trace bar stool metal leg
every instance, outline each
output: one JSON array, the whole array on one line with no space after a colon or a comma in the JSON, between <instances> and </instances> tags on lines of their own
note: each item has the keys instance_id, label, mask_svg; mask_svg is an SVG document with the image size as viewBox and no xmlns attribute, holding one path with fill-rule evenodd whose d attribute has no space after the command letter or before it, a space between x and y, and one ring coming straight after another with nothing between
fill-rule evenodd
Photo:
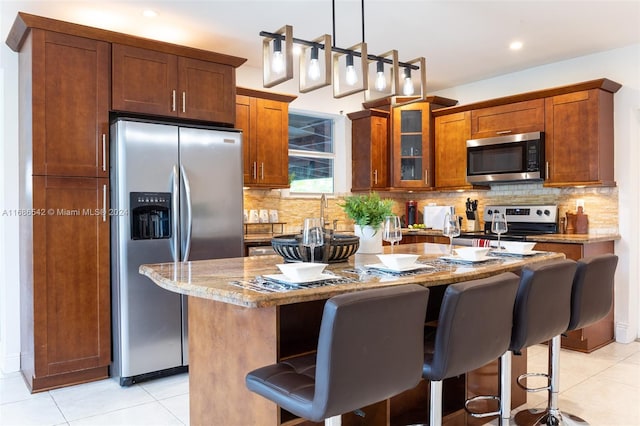
<instances>
[{"instance_id":1,"label":"bar stool metal leg","mask_svg":"<svg viewBox=\"0 0 640 426\"><path fill-rule=\"evenodd\" d=\"M430 403L429 426L442 426L442 395L443 385L442 381L430 381Z\"/></svg>"},{"instance_id":2,"label":"bar stool metal leg","mask_svg":"<svg viewBox=\"0 0 640 426\"><path fill-rule=\"evenodd\" d=\"M326 426L341 426L341 415L337 415L339 416L336 416L325 419L324 424Z\"/></svg>"},{"instance_id":3,"label":"bar stool metal leg","mask_svg":"<svg viewBox=\"0 0 640 426\"><path fill-rule=\"evenodd\" d=\"M506 426L510 424L511 410L511 379L512 359L512 355L511 351L506 351L500 358L499 364L500 368L499 374L500 376L500 425Z\"/></svg>"},{"instance_id":4,"label":"bar stool metal leg","mask_svg":"<svg viewBox=\"0 0 640 426\"><path fill-rule=\"evenodd\" d=\"M561 346L561 336L557 335L549 343L549 378L548 405L546 409L534 409L524 410L516 414L515 420L518 425L547 425L551 426L570 425L589 425L586 421L574 415L563 413L558 409L559 383L559 358Z\"/></svg>"}]
</instances>

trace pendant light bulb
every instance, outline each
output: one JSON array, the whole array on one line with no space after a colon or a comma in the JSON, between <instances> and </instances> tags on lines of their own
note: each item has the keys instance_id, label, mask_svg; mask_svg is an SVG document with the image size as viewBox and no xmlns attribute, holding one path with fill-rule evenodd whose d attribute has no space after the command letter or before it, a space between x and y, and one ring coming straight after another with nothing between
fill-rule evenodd
<instances>
[{"instance_id":1,"label":"pendant light bulb","mask_svg":"<svg viewBox=\"0 0 640 426\"><path fill-rule=\"evenodd\" d=\"M354 86L358 81L358 77L355 68L353 64L353 55L351 54L347 54L346 59L346 77L345 77L347 85Z\"/></svg>"},{"instance_id":2,"label":"pendant light bulb","mask_svg":"<svg viewBox=\"0 0 640 426\"><path fill-rule=\"evenodd\" d=\"M271 68L274 73L282 73L285 67L284 64L284 56L282 52L281 40L279 38L275 38L273 42L273 53L271 61Z\"/></svg>"},{"instance_id":3,"label":"pendant light bulb","mask_svg":"<svg viewBox=\"0 0 640 426\"><path fill-rule=\"evenodd\" d=\"M411 69L409 68L405 68L404 74L403 93L406 96L410 96L414 94L414 89L413 82L411 78Z\"/></svg>"},{"instance_id":4,"label":"pendant light bulb","mask_svg":"<svg viewBox=\"0 0 640 426\"><path fill-rule=\"evenodd\" d=\"M308 68L308 76L311 80L315 81L319 80L320 76L320 66L318 58L318 47L314 46L311 49L311 53L310 60Z\"/></svg>"},{"instance_id":5,"label":"pendant light bulb","mask_svg":"<svg viewBox=\"0 0 640 426\"><path fill-rule=\"evenodd\" d=\"M377 70L375 82L375 86L376 90L380 91L384 91L387 87L386 78L384 74L384 64L382 61L378 61L377 64Z\"/></svg>"}]
</instances>

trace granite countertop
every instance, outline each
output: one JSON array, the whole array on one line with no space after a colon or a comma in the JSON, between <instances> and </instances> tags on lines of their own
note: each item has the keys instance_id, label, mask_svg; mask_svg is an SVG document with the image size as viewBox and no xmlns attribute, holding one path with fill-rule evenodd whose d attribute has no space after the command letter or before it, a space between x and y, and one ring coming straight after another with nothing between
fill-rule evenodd
<instances>
[{"instance_id":1,"label":"granite countertop","mask_svg":"<svg viewBox=\"0 0 640 426\"><path fill-rule=\"evenodd\" d=\"M376 256L357 254L350 257L348 262L329 264L327 270L346 279L351 282L268 293L254 290L249 285L258 276L280 273L275 265L282 262L282 257L275 255L143 265L139 268L140 273L148 277L158 285L168 290L194 297L199 297L251 308L265 307L326 299L338 294L363 289L410 283L415 283L427 286L436 286L486 277L503 271L517 271L527 264L556 259L564 258L564 253L542 253L527 257L502 257L475 265L447 263L437 258L448 254L448 245L421 243L396 246L395 253L411 253L420 255L419 262L438 266L419 274L404 276L381 275L362 273L362 266L380 262ZM390 247L384 247L385 252L390 252Z\"/></svg>"},{"instance_id":2,"label":"granite countertop","mask_svg":"<svg viewBox=\"0 0 640 426\"><path fill-rule=\"evenodd\" d=\"M565 243L584 244L608 241L616 241L621 239L620 234L614 234L606 233L604 234L549 234L530 236L525 237L527 241L559 243Z\"/></svg>"}]
</instances>

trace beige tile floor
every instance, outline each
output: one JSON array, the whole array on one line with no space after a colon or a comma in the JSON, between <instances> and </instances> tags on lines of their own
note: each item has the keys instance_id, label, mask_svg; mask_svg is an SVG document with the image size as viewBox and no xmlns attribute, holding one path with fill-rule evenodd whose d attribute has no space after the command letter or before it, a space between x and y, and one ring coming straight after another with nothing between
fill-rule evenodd
<instances>
[{"instance_id":1,"label":"beige tile floor","mask_svg":"<svg viewBox=\"0 0 640 426\"><path fill-rule=\"evenodd\" d=\"M189 425L188 402L188 375L184 374L142 383L123 389L113 379L59 389L33 395L29 394L19 373L0 374L0 426L27 425L110 425ZM583 417L595 426L625 426L640 425L640 341L627 344L613 343L589 355L562 350L560 362L561 368L559 404L561 409ZM540 345L529 348L528 371L546 371L547 359L546 346ZM544 406L545 396L531 393L527 407Z\"/></svg>"}]
</instances>

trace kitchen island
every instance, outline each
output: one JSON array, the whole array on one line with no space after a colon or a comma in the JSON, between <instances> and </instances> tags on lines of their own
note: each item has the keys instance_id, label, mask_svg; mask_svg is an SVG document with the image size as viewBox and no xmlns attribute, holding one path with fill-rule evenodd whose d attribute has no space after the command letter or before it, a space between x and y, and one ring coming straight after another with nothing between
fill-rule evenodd
<instances>
[{"instance_id":1,"label":"kitchen island","mask_svg":"<svg viewBox=\"0 0 640 426\"><path fill-rule=\"evenodd\" d=\"M279 272L275 264L283 261L279 255L146 265L140 266L140 272L165 289L189 295L190 423L194 425L291 425L304 422L269 401L248 391L243 379L250 370L296 355L315 351L324 301L337 294L372 288L414 283L431 287L427 321L436 319L443 291L448 284L485 277L508 271L518 272L524 265L565 258L563 254L549 252L526 257L499 257L478 265L448 263L438 258L448 253L449 246L425 243L396 246L395 252L420 254L419 260L428 267L416 274L400 276L372 273L363 266L379 262L374 255L354 255L347 262L328 265L327 271L340 276L324 286L296 289L265 286L265 276ZM362 409L365 418L352 414L346 416L343 424L383 425L401 423L415 423L426 419L428 385L423 380L417 388L397 397ZM467 397L497 387L497 371L494 364L483 372L471 373L445 384L445 420L455 423L466 421L460 404ZM521 362L514 362L514 378L526 368L526 357L519 357ZM513 406L525 403L525 395L514 392Z\"/></svg>"}]
</instances>

